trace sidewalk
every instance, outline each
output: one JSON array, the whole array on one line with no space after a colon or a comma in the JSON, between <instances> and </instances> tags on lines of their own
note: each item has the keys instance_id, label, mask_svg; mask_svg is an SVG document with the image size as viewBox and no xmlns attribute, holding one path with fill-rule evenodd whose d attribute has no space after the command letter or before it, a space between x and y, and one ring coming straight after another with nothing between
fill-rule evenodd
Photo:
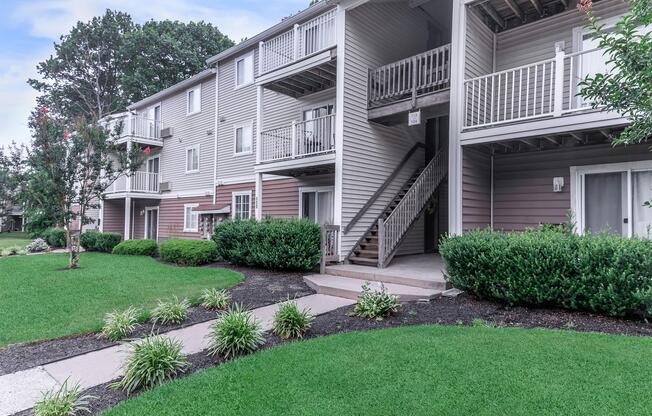
<instances>
[{"instance_id":1,"label":"sidewalk","mask_svg":"<svg viewBox=\"0 0 652 416\"><path fill-rule=\"evenodd\" d=\"M122 364L130 347L126 345L119 345L95 351L19 372L0 376L0 416L6 416L33 407L36 402L41 399L43 392L59 386L68 378L69 384L80 383L83 390L115 379L120 376ZM183 352L190 355L207 349L210 327L216 320L201 323L165 333L161 336L177 339L183 343ZM356 301L332 296L317 294L295 299L300 309L309 308L313 315L320 315L345 306L352 305ZM252 310L253 315L260 321L264 332L272 329L273 317L280 304L275 304Z\"/></svg>"}]
</instances>

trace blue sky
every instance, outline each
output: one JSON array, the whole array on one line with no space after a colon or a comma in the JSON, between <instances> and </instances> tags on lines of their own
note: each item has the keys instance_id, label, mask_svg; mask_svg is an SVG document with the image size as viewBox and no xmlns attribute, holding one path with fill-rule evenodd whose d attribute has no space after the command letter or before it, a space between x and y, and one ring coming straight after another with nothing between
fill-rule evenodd
<instances>
[{"instance_id":1,"label":"blue sky","mask_svg":"<svg viewBox=\"0 0 652 416\"><path fill-rule=\"evenodd\" d=\"M4 16L0 23L0 145L9 143L13 140L27 143L30 137L27 127L27 117L37 95L25 82L28 78L37 76L35 68L37 63L47 58L53 51L53 44L79 20L86 21L96 15L102 14L106 8L128 12L137 23L152 19L159 20L168 19L186 21L204 20L214 24L224 33L237 42L245 37L249 37L263 30L286 16L306 7L310 0L158 0L154 1L122 0L0 0Z\"/></svg>"}]
</instances>

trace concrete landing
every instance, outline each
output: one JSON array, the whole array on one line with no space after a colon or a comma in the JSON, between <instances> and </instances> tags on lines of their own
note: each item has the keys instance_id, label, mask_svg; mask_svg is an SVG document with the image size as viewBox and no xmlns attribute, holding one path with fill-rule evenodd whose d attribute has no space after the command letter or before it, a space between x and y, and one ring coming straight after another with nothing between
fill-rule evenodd
<instances>
[{"instance_id":1,"label":"concrete landing","mask_svg":"<svg viewBox=\"0 0 652 416\"><path fill-rule=\"evenodd\" d=\"M362 291L362 286L367 280L343 277L325 274L323 275L311 275L304 277L305 282L319 294L335 296L355 300ZM441 290L433 289L390 283L383 283L388 292L398 296L400 301L412 301L426 299L431 299L440 296L442 292ZM372 281L370 283L372 287L381 288L381 282Z\"/></svg>"},{"instance_id":2,"label":"concrete landing","mask_svg":"<svg viewBox=\"0 0 652 416\"><path fill-rule=\"evenodd\" d=\"M326 274L356 279L412 286L426 289L445 290L449 288L443 274L443 265L440 256L433 254L424 254L422 255L416 255L397 257L393 260L389 266L383 269L367 266L349 264L345 265L334 265L326 267Z\"/></svg>"}]
</instances>

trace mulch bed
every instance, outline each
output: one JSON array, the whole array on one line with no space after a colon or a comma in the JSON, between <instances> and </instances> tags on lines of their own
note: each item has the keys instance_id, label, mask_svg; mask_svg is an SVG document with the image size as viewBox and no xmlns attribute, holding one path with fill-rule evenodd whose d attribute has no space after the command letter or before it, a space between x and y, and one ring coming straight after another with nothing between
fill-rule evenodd
<instances>
[{"instance_id":1,"label":"mulch bed","mask_svg":"<svg viewBox=\"0 0 652 416\"><path fill-rule=\"evenodd\" d=\"M93 351L118 344L99 337L95 333L78 335L56 339L23 344L12 345L0 350L0 376ZM234 302L241 303L251 309L269 305L291 298L307 296L315 292L303 282L303 273L283 273L240 267L236 267L221 263L216 263L207 267L224 267L244 274L245 281L229 290ZM181 325L158 325L154 326L150 323L143 323L132 333L131 337L136 338L144 336L151 332L162 333L210 320L215 319L216 313L200 307L192 307L189 311L187 320Z\"/></svg>"},{"instance_id":2,"label":"mulch bed","mask_svg":"<svg viewBox=\"0 0 652 416\"><path fill-rule=\"evenodd\" d=\"M637 336L652 336L652 325L645 321L614 318L583 312L573 312L557 309L542 309L522 307L507 307L495 302L478 300L466 294L453 298L442 297L429 302L406 302L398 313L381 321L364 319L350 316L353 306L344 307L316 317L306 339L346 332L425 324L460 325L472 325L474 320L482 319L487 325L502 327L542 328ZM90 400L89 408L93 414L98 414L128 398L123 392L109 388L110 382L88 390L84 393L96 397ZM184 376L212 367L220 365L225 361L220 357L211 358L204 351L188 357L192 367ZM263 349L272 348L289 342L267 333ZM18 415L29 415L28 410Z\"/></svg>"}]
</instances>

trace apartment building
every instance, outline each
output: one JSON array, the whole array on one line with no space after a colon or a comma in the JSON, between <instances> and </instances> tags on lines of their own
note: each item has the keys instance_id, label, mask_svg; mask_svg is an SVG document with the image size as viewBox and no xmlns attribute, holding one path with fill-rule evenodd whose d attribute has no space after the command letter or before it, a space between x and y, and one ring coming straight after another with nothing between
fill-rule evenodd
<instances>
[{"instance_id":1,"label":"apartment building","mask_svg":"<svg viewBox=\"0 0 652 416\"><path fill-rule=\"evenodd\" d=\"M432 259L426 266L435 268L439 236L484 227L515 231L545 223L564 223L568 209L574 211L580 232L610 229L625 236L640 235L652 220L642 206L652 188L652 160L645 146L612 147L609 140L627 124L623 117L594 110L576 95L580 78L605 68L604 58L583 27L583 17L572 0L441 0L322 1L208 60L209 70L131 106L123 117L125 146L140 146L150 154L141 171L120 181L107 193L102 208L103 229L122 232L125 238L207 238L214 224L226 218L306 217L324 226L325 251L331 260L382 269L412 259ZM609 25L629 7L620 0L594 1L594 12Z\"/></svg>"}]
</instances>

